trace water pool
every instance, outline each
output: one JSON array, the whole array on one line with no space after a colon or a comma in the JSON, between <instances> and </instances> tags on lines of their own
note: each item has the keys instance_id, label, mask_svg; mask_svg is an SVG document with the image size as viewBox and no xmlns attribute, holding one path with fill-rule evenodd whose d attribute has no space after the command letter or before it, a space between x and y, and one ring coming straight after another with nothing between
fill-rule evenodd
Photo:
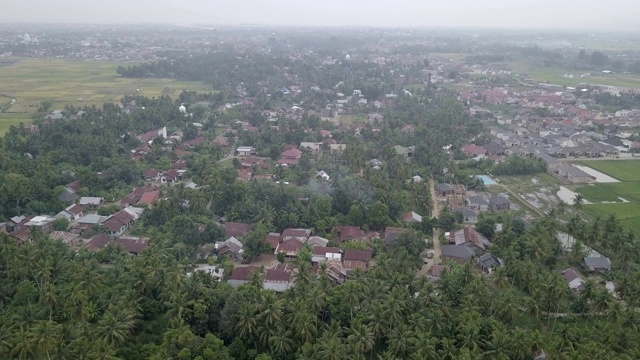
<instances>
[{"instance_id":1,"label":"water pool","mask_svg":"<svg viewBox=\"0 0 640 360\"><path fill-rule=\"evenodd\" d=\"M476 178L478 178L482 180L485 185L493 185L497 183L492 179L492 178L487 175L476 175Z\"/></svg>"}]
</instances>

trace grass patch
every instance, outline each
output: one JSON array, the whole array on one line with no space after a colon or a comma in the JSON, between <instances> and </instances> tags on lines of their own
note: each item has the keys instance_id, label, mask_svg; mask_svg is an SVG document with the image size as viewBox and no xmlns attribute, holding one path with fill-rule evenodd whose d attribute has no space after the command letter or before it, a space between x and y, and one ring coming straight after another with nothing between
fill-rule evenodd
<instances>
[{"instance_id":1,"label":"grass patch","mask_svg":"<svg viewBox=\"0 0 640 360\"><path fill-rule=\"evenodd\" d=\"M82 106L96 106L101 107L104 103L117 102L126 94L138 94L150 97L158 97L162 95L165 87L172 88L171 96L176 97L182 90L205 91L213 91L204 84L199 82L178 81L173 79L138 79L118 77L116 71L117 67L130 65L134 62L96 61L80 61L45 59L17 59L18 61L0 67L0 82L3 94L8 94L18 100L0 119L0 129L6 130L10 125L25 119L24 114L32 114L36 112L41 102L48 99L54 103L53 109L62 109L65 105ZM16 113L21 116L15 117Z\"/></svg>"},{"instance_id":2,"label":"grass patch","mask_svg":"<svg viewBox=\"0 0 640 360\"><path fill-rule=\"evenodd\" d=\"M5 133L9 131L10 127L14 125L18 126L20 123L29 124L32 122L32 115L30 114L1 113L0 114L0 137L4 135Z\"/></svg>"},{"instance_id":3,"label":"grass patch","mask_svg":"<svg viewBox=\"0 0 640 360\"><path fill-rule=\"evenodd\" d=\"M583 195L586 200L596 203L601 202L617 202L621 201L616 193L608 190L601 184L591 185L579 187L575 191Z\"/></svg>"},{"instance_id":4,"label":"grass patch","mask_svg":"<svg viewBox=\"0 0 640 360\"><path fill-rule=\"evenodd\" d=\"M619 219L624 220L631 220L636 221L640 220L640 204L633 202L628 203L617 203L595 204L584 205L583 208L584 212L592 216L601 216L603 219L613 214Z\"/></svg>"},{"instance_id":5,"label":"grass patch","mask_svg":"<svg viewBox=\"0 0 640 360\"><path fill-rule=\"evenodd\" d=\"M624 182L635 181L640 181L640 160L600 160L596 161L580 161L584 165L590 167Z\"/></svg>"}]
</instances>

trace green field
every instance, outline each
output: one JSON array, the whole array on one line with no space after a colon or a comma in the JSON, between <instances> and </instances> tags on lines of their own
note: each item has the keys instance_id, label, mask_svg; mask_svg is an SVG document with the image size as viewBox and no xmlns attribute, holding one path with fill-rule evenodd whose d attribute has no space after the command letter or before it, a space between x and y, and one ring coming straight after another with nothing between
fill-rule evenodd
<instances>
[{"instance_id":1,"label":"green field","mask_svg":"<svg viewBox=\"0 0 640 360\"><path fill-rule=\"evenodd\" d=\"M138 94L150 97L157 97L162 95L164 87L172 88L172 96L176 96L183 90L207 91L212 90L202 83L196 82L178 81L170 79L142 79L122 78L117 76L116 72L117 66L133 64L124 62L98 61L78 61L45 59L19 59L16 63L0 67L0 92L13 98L17 99L16 103L0 116L0 135L5 133L10 125L19 123L29 119L31 114L36 112L41 101L48 100L53 101L55 109L62 109L65 105L84 106L101 106L107 102L117 102L126 94Z\"/></svg>"},{"instance_id":2,"label":"green field","mask_svg":"<svg viewBox=\"0 0 640 360\"><path fill-rule=\"evenodd\" d=\"M595 161L582 161L581 163L586 166L590 167L624 182L635 181L640 181L640 160L597 160Z\"/></svg>"},{"instance_id":3,"label":"green field","mask_svg":"<svg viewBox=\"0 0 640 360\"><path fill-rule=\"evenodd\" d=\"M603 203L584 205L584 212L592 216L600 216L605 218L613 214L620 220L622 225L640 235L640 160L603 160L601 161L583 161L582 164L590 167L615 178L621 180L621 182L615 183L603 183L592 185L579 187L576 191L584 195L585 199L594 202L615 201L613 198L621 197L630 202Z\"/></svg>"},{"instance_id":4,"label":"green field","mask_svg":"<svg viewBox=\"0 0 640 360\"><path fill-rule=\"evenodd\" d=\"M619 195L603 186L601 186L606 184L600 184L594 185L582 186L576 189L576 192L582 194L587 201L595 203L606 202L616 202L620 201Z\"/></svg>"},{"instance_id":5,"label":"green field","mask_svg":"<svg viewBox=\"0 0 640 360\"><path fill-rule=\"evenodd\" d=\"M606 75L592 71L570 70L554 67L547 67L522 63L509 63L512 69L514 74L526 75L527 78L532 78L539 82L548 82L551 84L575 87L582 83L604 85L622 87L640 87L640 76L629 74L612 74ZM579 76L587 72L598 76L592 76L581 78ZM573 74L574 78L566 78L562 76L565 74Z\"/></svg>"}]
</instances>

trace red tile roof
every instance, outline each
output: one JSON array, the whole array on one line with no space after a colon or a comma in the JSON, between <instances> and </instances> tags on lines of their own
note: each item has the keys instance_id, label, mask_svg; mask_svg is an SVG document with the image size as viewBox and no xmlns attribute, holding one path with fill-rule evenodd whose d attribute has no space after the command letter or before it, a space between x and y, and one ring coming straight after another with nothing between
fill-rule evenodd
<instances>
[{"instance_id":1,"label":"red tile roof","mask_svg":"<svg viewBox=\"0 0 640 360\"><path fill-rule=\"evenodd\" d=\"M340 241L343 242L347 241L360 239L364 237L364 233L359 226L338 226L337 229L340 237Z\"/></svg>"},{"instance_id":2,"label":"red tile roof","mask_svg":"<svg viewBox=\"0 0 640 360\"><path fill-rule=\"evenodd\" d=\"M462 151L469 154L478 155L485 155L487 151L482 146L478 146L474 144L469 144L471 145L467 145L462 148Z\"/></svg>"},{"instance_id":3,"label":"red tile roof","mask_svg":"<svg viewBox=\"0 0 640 360\"><path fill-rule=\"evenodd\" d=\"M80 190L81 186L81 182L78 180L76 180L66 185L67 188L75 192L77 192Z\"/></svg>"},{"instance_id":4,"label":"red tile roof","mask_svg":"<svg viewBox=\"0 0 640 360\"><path fill-rule=\"evenodd\" d=\"M122 236L115 239L114 242L117 245L121 247L128 252L132 253L137 254L148 247L149 240L145 238L135 237Z\"/></svg>"},{"instance_id":5,"label":"red tile roof","mask_svg":"<svg viewBox=\"0 0 640 360\"><path fill-rule=\"evenodd\" d=\"M159 195L159 191L150 191L152 192L148 192L144 193L138 202L140 204L145 204L150 205L156 201L158 199Z\"/></svg>"},{"instance_id":6,"label":"red tile roof","mask_svg":"<svg viewBox=\"0 0 640 360\"><path fill-rule=\"evenodd\" d=\"M325 255L328 253L340 253L340 249L336 247L325 247L317 246L313 248L313 254L316 255Z\"/></svg>"},{"instance_id":7,"label":"red tile roof","mask_svg":"<svg viewBox=\"0 0 640 360\"><path fill-rule=\"evenodd\" d=\"M84 207L78 204L76 204L66 209L66 211L74 215L78 215L82 213L85 210Z\"/></svg>"},{"instance_id":8,"label":"red tile roof","mask_svg":"<svg viewBox=\"0 0 640 360\"><path fill-rule=\"evenodd\" d=\"M304 243L300 241L295 239L291 239L279 244L277 250L276 248L276 253L283 252L287 254L296 254L304 247Z\"/></svg>"},{"instance_id":9,"label":"red tile roof","mask_svg":"<svg viewBox=\"0 0 640 360\"><path fill-rule=\"evenodd\" d=\"M109 236L104 234L98 234L91 238L91 240L87 243L86 247L90 250L98 250L106 246L109 242L111 240Z\"/></svg>"}]
</instances>

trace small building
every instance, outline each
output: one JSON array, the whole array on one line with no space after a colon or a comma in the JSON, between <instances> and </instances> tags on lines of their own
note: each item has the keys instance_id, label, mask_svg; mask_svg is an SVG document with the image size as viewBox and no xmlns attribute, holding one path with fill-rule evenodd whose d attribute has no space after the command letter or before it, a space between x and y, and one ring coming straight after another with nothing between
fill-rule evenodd
<instances>
[{"instance_id":1,"label":"small building","mask_svg":"<svg viewBox=\"0 0 640 360\"><path fill-rule=\"evenodd\" d=\"M398 237L402 234L410 230L406 228L386 227L384 234L384 241L387 246L389 246L393 244Z\"/></svg>"},{"instance_id":2,"label":"small building","mask_svg":"<svg viewBox=\"0 0 640 360\"><path fill-rule=\"evenodd\" d=\"M357 269L367 269L372 258L373 251L370 249L366 250L346 250L344 254L343 261L343 265L345 269L349 271Z\"/></svg>"},{"instance_id":3,"label":"small building","mask_svg":"<svg viewBox=\"0 0 640 360\"><path fill-rule=\"evenodd\" d=\"M223 280L225 274L224 269L216 266L208 265L198 265L194 270L194 272L202 272L207 274L219 281ZM191 276L193 274L191 273L187 273L187 276Z\"/></svg>"},{"instance_id":4,"label":"small building","mask_svg":"<svg viewBox=\"0 0 640 360\"><path fill-rule=\"evenodd\" d=\"M312 259L312 263L315 264L331 260L336 260L341 261L342 255L339 248L333 247L329 247L317 246L313 248Z\"/></svg>"},{"instance_id":5,"label":"small building","mask_svg":"<svg viewBox=\"0 0 640 360\"><path fill-rule=\"evenodd\" d=\"M347 269L343 265L341 261L335 260L328 260L326 263L326 271L327 275L331 281L338 284L342 284L346 280L348 273Z\"/></svg>"},{"instance_id":6,"label":"small building","mask_svg":"<svg viewBox=\"0 0 640 360\"><path fill-rule=\"evenodd\" d=\"M598 257L584 257L582 261L582 266L591 272L599 272L603 273L611 270L611 260L607 257L602 256Z\"/></svg>"},{"instance_id":7,"label":"small building","mask_svg":"<svg viewBox=\"0 0 640 360\"><path fill-rule=\"evenodd\" d=\"M243 245L238 239L232 236L223 242L216 243L216 248L219 255L226 255L236 260L241 260L244 252Z\"/></svg>"},{"instance_id":8,"label":"small building","mask_svg":"<svg viewBox=\"0 0 640 360\"><path fill-rule=\"evenodd\" d=\"M462 214L463 222L463 223L468 224L476 224L478 220L478 216L477 212L467 207L463 207L465 208L461 208L456 212L460 212Z\"/></svg>"},{"instance_id":9,"label":"small building","mask_svg":"<svg viewBox=\"0 0 640 360\"><path fill-rule=\"evenodd\" d=\"M62 211L56 215L56 218L64 218L70 221L76 221L84 216L84 212L85 210L83 206L81 205L75 204L69 206Z\"/></svg>"},{"instance_id":10,"label":"small building","mask_svg":"<svg viewBox=\"0 0 640 360\"><path fill-rule=\"evenodd\" d=\"M297 257L299 253L303 248L305 243L296 238L291 238L293 239L286 240L280 243L274 252L276 254L280 253L284 253L286 258L292 259Z\"/></svg>"},{"instance_id":11,"label":"small building","mask_svg":"<svg viewBox=\"0 0 640 360\"><path fill-rule=\"evenodd\" d=\"M337 232L337 236L340 242L344 243L345 242L353 240L359 240L364 238L364 233L360 227L356 226L339 226L336 228Z\"/></svg>"},{"instance_id":12,"label":"small building","mask_svg":"<svg viewBox=\"0 0 640 360\"><path fill-rule=\"evenodd\" d=\"M403 222L406 223L410 224L411 223L421 223L422 221L422 216L412 211L408 212L403 215Z\"/></svg>"},{"instance_id":13,"label":"small building","mask_svg":"<svg viewBox=\"0 0 640 360\"><path fill-rule=\"evenodd\" d=\"M494 273L495 269L499 267L504 267L504 261L496 256L490 253L485 253L478 258L478 265L483 272L490 274Z\"/></svg>"},{"instance_id":14,"label":"small building","mask_svg":"<svg viewBox=\"0 0 640 360\"><path fill-rule=\"evenodd\" d=\"M463 264L471 260L474 256L473 251L467 247L463 245L454 245L451 244L447 245L441 245L441 254L443 262L450 260L458 263Z\"/></svg>"},{"instance_id":15,"label":"small building","mask_svg":"<svg viewBox=\"0 0 640 360\"><path fill-rule=\"evenodd\" d=\"M449 184L445 183L439 183L438 186L439 195L442 197L446 197L446 196L454 193L453 187Z\"/></svg>"},{"instance_id":16,"label":"small building","mask_svg":"<svg viewBox=\"0 0 640 360\"><path fill-rule=\"evenodd\" d=\"M571 268L569 268L562 272L562 274L566 281L569 288L574 291L579 292L585 288L585 280L581 277L577 271Z\"/></svg>"},{"instance_id":17,"label":"small building","mask_svg":"<svg viewBox=\"0 0 640 360\"><path fill-rule=\"evenodd\" d=\"M232 273L227 283L234 287L237 287L246 284L251 280L251 276L255 273L260 273L261 271L260 267L252 266L246 267L236 267Z\"/></svg>"},{"instance_id":18,"label":"small building","mask_svg":"<svg viewBox=\"0 0 640 360\"><path fill-rule=\"evenodd\" d=\"M224 222L225 236L230 237L240 238L250 231L252 228L251 224L231 222Z\"/></svg>"},{"instance_id":19,"label":"small building","mask_svg":"<svg viewBox=\"0 0 640 360\"><path fill-rule=\"evenodd\" d=\"M307 242L307 241L311 234L311 229L304 229L300 228L296 229L292 228L289 228L284 230L282 234L283 240L285 242L289 240L295 239L300 241L304 243Z\"/></svg>"},{"instance_id":20,"label":"small building","mask_svg":"<svg viewBox=\"0 0 640 360\"><path fill-rule=\"evenodd\" d=\"M280 293L285 291L289 289L292 285L291 270L286 267L277 266L271 269L267 269L266 272L263 283L263 289L268 290L274 291Z\"/></svg>"},{"instance_id":21,"label":"small building","mask_svg":"<svg viewBox=\"0 0 640 360\"><path fill-rule=\"evenodd\" d=\"M81 197L79 201L79 204L86 208L96 208L102 205L104 201L105 200L101 197Z\"/></svg>"},{"instance_id":22,"label":"small building","mask_svg":"<svg viewBox=\"0 0 640 360\"><path fill-rule=\"evenodd\" d=\"M509 199L505 197L500 195L492 196L489 200L489 209L495 212L506 211L510 210L511 204L510 200Z\"/></svg>"},{"instance_id":23,"label":"small building","mask_svg":"<svg viewBox=\"0 0 640 360\"><path fill-rule=\"evenodd\" d=\"M256 150L254 147L248 146L241 146L237 148L236 153L237 151L237 156L243 157L256 155Z\"/></svg>"},{"instance_id":24,"label":"small building","mask_svg":"<svg viewBox=\"0 0 640 360\"><path fill-rule=\"evenodd\" d=\"M557 174L571 183L587 183L593 181L595 178L585 172L572 165L563 164L558 166L556 172Z\"/></svg>"},{"instance_id":25,"label":"small building","mask_svg":"<svg viewBox=\"0 0 640 360\"><path fill-rule=\"evenodd\" d=\"M481 212L483 211L487 211L489 208L489 204L486 199L485 199L481 196L476 195L474 196L470 196L467 198L468 206L470 209Z\"/></svg>"}]
</instances>

